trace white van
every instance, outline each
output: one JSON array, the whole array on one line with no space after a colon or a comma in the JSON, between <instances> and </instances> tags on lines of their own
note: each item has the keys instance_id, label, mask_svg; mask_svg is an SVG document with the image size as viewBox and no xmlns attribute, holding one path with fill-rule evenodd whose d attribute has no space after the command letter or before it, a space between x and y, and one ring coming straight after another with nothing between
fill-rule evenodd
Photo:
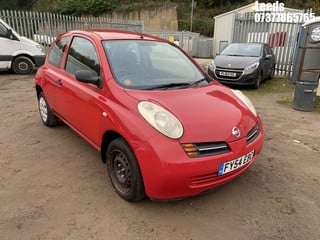
<instances>
[{"instance_id":1,"label":"white van","mask_svg":"<svg viewBox=\"0 0 320 240\"><path fill-rule=\"evenodd\" d=\"M41 45L25 37L21 36L16 32L7 24L0 18L0 70L5 70L12 69L15 73L20 74L28 74L32 73L35 67L39 67L44 63L45 59L45 53Z\"/></svg>"}]
</instances>

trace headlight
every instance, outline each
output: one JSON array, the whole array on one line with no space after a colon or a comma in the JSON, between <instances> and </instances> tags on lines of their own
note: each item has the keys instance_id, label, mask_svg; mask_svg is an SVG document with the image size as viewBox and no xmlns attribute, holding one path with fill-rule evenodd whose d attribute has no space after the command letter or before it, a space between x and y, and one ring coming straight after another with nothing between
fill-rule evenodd
<instances>
[{"instance_id":1,"label":"headlight","mask_svg":"<svg viewBox=\"0 0 320 240\"><path fill-rule=\"evenodd\" d=\"M161 133L168 137L176 139L181 137L183 134L183 129L182 125L178 119L171 113L162 107L156 104L146 101L142 101L138 103L138 110L139 112L147 122Z\"/></svg>"},{"instance_id":2,"label":"headlight","mask_svg":"<svg viewBox=\"0 0 320 240\"><path fill-rule=\"evenodd\" d=\"M215 60L212 60L209 66L210 70L214 72L216 67L214 61Z\"/></svg>"},{"instance_id":3,"label":"headlight","mask_svg":"<svg viewBox=\"0 0 320 240\"><path fill-rule=\"evenodd\" d=\"M233 93L242 101L255 116L257 116L257 114L254 106L248 97L240 91L238 90L232 90Z\"/></svg>"},{"instance_id":4,"label":"headlight","mask_svg":"<svg viewBox=\"0 0 320 240\"><path fill-rule=\"evenodd\" d=\"M37 46L36 44L37 49L44 53L44 50L43 46L42 46L38 44Z\"/></svg>"},{"instance_id":5,"label":"headlight","mask_svg":"<svg viewBox=\"0 0 320 240\"><path fill-rule=\"evenodd\" d=\"M259 66L259 62L255 62L257 63L254 63L244 69L244 74L250 74L254 72Z\"/></svg>"}]
</instances>

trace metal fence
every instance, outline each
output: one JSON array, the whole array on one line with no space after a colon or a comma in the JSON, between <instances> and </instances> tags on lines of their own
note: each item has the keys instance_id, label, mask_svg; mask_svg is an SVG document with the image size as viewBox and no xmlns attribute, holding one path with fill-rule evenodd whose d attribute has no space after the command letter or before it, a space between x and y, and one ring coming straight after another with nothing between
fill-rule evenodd
<instances>
[{"instance_id":1,"label":"metal fence","mask_svg":"<svg viewBox=\"0 0 320 240\"><path fill-rule=\"evenodd\" d=\"M213 47L213 39L211 38L204 37L197 33L186 31L178 31L174 32L170 31L165 32L161 31L148 31L148 34L156 35L156 36L173 41L191 55L195 57L206 58L210 58L212 57Z\"/></svg>"},{"instance_id":2,"label":"metal fence","mask_svg":"<svg viewBox=\"0 0 320 240\"><path fill-rule=\"evenodd\" d=\"M132 21L116 19L112 19L104 17L80 17L70 16L46 12L17 11L15 10L0 10L0 17L21 35L34 40L45 46L49 46L54 41L55 37L64 32L79 29L119 29L140 32L144 32L144 21ZM147 32L149 33L167 39L172 39L181 47L191 55L197 57L208 58L212 57L213 39L200 36L200 34L186 31L182 31L178 32Z\"/></svg>"},{"instance_id":3,"label":"metal fence","mask_svg":"<svg viewBox=\"0 0 320 240\"><path fill-rule=\"evenodd\" d=\"M140 32L144 32L144 25L143 21L133 21L119 20L102 17L77 17L45 12L18 11L14 10L0 10L0 17L21 35L27 37L45 45L50 45L57 35L67 31L79 29L118 29L135 31Z\"/></svg>"},{"instance_id":4,"label":"metal fence","mask_svg":"<svg viewBox=\"0 0 320 240\"><path fill-rule=\"evenodd\" d=\"M269 43L275 55L276 59L276 75L282 75L289 76L292 71L292 67L293 57L296 46L297 36L302 23L273 22L256 22L254 18L253 14L235 14L234 25L233 42L260 42Z\"/></svg>"}]
</instances>

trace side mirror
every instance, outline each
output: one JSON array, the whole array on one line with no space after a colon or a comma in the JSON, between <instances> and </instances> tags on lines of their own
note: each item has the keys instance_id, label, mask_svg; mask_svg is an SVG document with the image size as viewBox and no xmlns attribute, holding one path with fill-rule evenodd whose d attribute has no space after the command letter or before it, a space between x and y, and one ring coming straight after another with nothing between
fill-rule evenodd
<instances>
[{"instance_id":1,"label":"side mirror","mask_svg":"<svg viewBox=\"0 0 320 240\"><path fill-rule=\"evenodd\" d=\"M96 76L94 76L93 72L88 70L78 70L75 74L76 79L81 82L86 83L90 83L95 85L100 88L102 87L102 82L100 77Z\"/></svg>"},{"instance_id":2,"label":"side mirror","mask_svg":"<svg viewBox=\"0 0 320 240\"><path fill-rule=\"evenodd\" d=\"M267 60L268 60L272 59L272 55L271 54L267 54L264 59Z\"/></svg>"},{"instance_id":3,"label":"side mirror","mask_svg":"<svg viewBox=\"0 0 320 240\"><path fill-rule=\"evenodd\" d=\"M12 37L12 30L11 29L7 29L6 36L7 38L11 39Z\"/></svg>"},{"instance_id":4,"label":"side mirror","mask_svg":"<svg viewBox=\"0 0 320 240\"><path fill-rule=\"evenodd\" d=\"M5 37L12 40L16 40L19 41L19 40L14 34L12 31L12 29L7 29L7 31Z\"/></svg>"}]
</instances>

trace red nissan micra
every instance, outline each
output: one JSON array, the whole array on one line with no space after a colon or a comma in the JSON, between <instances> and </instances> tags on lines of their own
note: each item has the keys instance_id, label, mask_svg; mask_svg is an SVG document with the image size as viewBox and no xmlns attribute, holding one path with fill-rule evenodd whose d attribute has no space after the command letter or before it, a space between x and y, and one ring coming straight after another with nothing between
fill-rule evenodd
<instances>
[{"instance_id":1,"label":"red nissan micra","mask_svg":"<svg viewBox=\"0 0 320 240\"><path fill-rule=\"evenodd\" d=\"M204 70L186 53L173 43L153 36L133 32L108 30L70 31L59 36L49 50L45 64L37 72L35 82L40 114L43 123L50 127L56 125L59 119L69 126L101 153L102 161L106 163L110 179L117 193L126 200L135 201L147 196L153 199L172 199L195 195L227 182L241 175L255 160L262 147L263 139L263 130L261 121L249 99L239 91L227 88L208 76Z\"/></svg>"}]
</instances>

